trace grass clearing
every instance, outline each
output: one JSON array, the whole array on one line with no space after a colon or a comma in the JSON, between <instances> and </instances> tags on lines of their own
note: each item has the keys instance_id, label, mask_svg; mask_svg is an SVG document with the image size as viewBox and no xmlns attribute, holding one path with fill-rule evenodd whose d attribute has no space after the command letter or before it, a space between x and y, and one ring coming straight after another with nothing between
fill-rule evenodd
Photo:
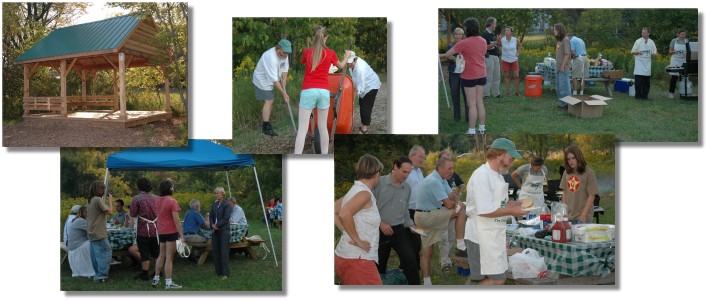
<instances>
[{"instance_id":1,"label":"grass clearing","mask_svg":"<svg viewBox=\"0 0 708 301\"><path fill-rule=\"evenodd\" d=\"M486 127L488 132L496 133L561 134L615 134L620 142L698 142L699 123L698 101L675 99L668 99L667 94L668 88L666 83L654 81L649 94L650 101L639 101L625 93L613 92L613 97L604 108L602 117L595 119L582 119L571 115L565 111L557 109L558 101L554 90L547 86L543 87L543 96L539 98L525 97L522 82L520 96L506 97L505 92L506 88L502 79L501 89L504 98L492 98L484 102L487 115ZM465 133L469 125L464 121L454 122L452 109L447 107L443 90L439 88L439 133ZM599 83L593 87L586 87L585 94L590 95L596 94L605 95L604 85ZM449 87L445 87L450 97Z\"/></svg>"},{"instance_id":2,"label":"grass clearing","mask_svg":"<svg viewBox=\"0 0 708 301\"><path fill-rule=\"evenodd\" d=\"M224 281L216 277L213 259L210 254L203 266L198 266L196 262L177 256L174 261L173 278L175 282L183 286L183 288L175 291L283 291L283 259L282 229L270 228L276 250L269 252L266 259L262 259L266 253L262 247L256 248L257 259L251 259L239 253L232 253L230 259L230 267L231 277ZM61 265L60 280L61 291L147 291L164 292L164 277L161 278L161 283L157 288L153 288L149 281L136 280L132 278L139 273L135 269L129 267L130 259L121 259L122 263L110 267L109 276L114 282L110 283L93 283L92 279L71 277L71 271L68 261ZM255 218L249 225L249 236L257 234L266 240L267 248L271 249L267 231L264 223ZM279 266L275 266L272 255L277 255ZM154 270L154 261L151 261L151 274Z\"/></svg>"}]
</instances>

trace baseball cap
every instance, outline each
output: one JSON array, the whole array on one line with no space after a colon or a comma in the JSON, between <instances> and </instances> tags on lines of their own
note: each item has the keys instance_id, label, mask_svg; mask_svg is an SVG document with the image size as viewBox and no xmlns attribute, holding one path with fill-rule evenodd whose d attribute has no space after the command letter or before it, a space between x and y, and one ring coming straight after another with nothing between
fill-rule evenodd
<instances>
[{"instance_id":1,"label":"baseball cap","mask_svg":"<svg viewBox=\"0 0 708 301\"><path fill-rule=\"evenodd\" d=\"M81 207L81 205L74 205L71 209L71 213L74 214L78 213Z\"/></svg>"},{"instance_id":2,"label":"baseball cap","mask_svg":"<svg viewBox=\"0 0 708 301\"><path fill-rule=\"evenodd\" d=\"M352 63L355 58L356 58L356 55L354 51L350 51L351 54L350 55L349 59L347 61L348 64Z\"/></svg>"},{"instance_id":3,"label":"baseball cap","mask_svg":"<svg viewBox=\"0 0 708 301\"><path fill-rule=\"evenodd\" d=\"M292 49L291 42L286 39L283 39L279 41L278 44L284 52L288 53L292 53Z\"/></svg>"},{"instance_id":4,"label":"baseball cap","mask_svg":"<svg viewBox=\"0 0 708 301\"><path fill-rule=\"evenodd\" d=\"M517 159L522 157L517 150L515 144L510 140L506 138L498 138L492 143L491 148L501 149L507 151L512 157Z\"/></svg>"}]
</instances>

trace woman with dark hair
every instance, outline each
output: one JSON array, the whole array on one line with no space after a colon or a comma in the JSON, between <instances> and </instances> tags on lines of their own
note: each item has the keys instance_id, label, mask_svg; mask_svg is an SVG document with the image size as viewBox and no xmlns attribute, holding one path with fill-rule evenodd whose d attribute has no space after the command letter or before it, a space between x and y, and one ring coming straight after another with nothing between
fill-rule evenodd
<instances>
[{"instance_id":1,"label":"woman with dark hair","mask_svg":"<svg viewBox=\"0 0 708 301\"><path fill-rule=\"evenodd\" d=\"M172 281L173 263L174 255L176 251L176 243L177 239L184 240L180 222L179 214L180 208L176 200L171 197L174 192L174 184L170 178L160 183L159 188L160 196L155 201L155 205L157 217L157 226L160 252L155 265L155 274L151 285L155 287L159 284L161 271L164 266L165 280L165 289L178 289L183 287Z\"/></svg>"},{"instance_id":2,"label":"woman with dark hair","mask_svg":"<svg viewBox=\"0 0 708 301\"><path fill-rule=\"evenodd\" d=\"M335 225L343 232L335 251L335 271L342 284L373 285L382 285L382 281L376 265L378 257L379 228L381 220L374 195L371 190L378 183L383 165L376 157L366 154L360 158L356 166L356 180L347 194L335 202Z\"/></svg>"},{"instance_id":3,"label":"woman with dark hair","mask_svg":"<svg viewBox=\"0 0 708 301\"><path fill-rule=\"evenodd\" d=\"M562 23L558 23L553 26L553 34L557 41L556 48L556 89L557 97L559 100L559 108L567 109L568 105L567 103L560 101L564 97L571 95L570 78L570 58L571 54L570 41L566 34L566 30Z\"/></svg>"},{"instance_id":4,"label":"woman with dark hair","mask_svg":"<svg viewBox=\"0 0 708 301\"><path fill-rule=\"evenodd\" d=\"M466 29L467 38L458 42L449 50L445 54L448 58L452 60L455 53L459 53L463 58L465 62L465 67L460 75L461 79L461 84L464 90L466 101L469 108L469 128L466 134L475 135L478 131L481 135L486 133L485 125L486 119L486 113L483 101L484 86L487 80L485 60L485 55L487 51L487 43L485 39L480 36L480 25L477 19L473 18L469 18L464 21L464 25ZM477 120L479 117L479 128L476 127Z\"/></svg>"},{"instance_id":5,"label":"woman with dark hair","mask_svg":"<svg viewBox=\"0 0 708 301\"><path fill-rule=\"evenodd\" d=\"M159 256L159 243L158 234L156 226L157 218L155 203L157 196L151 193L152 187L148 179L142 177L137 180L137 186L140 192L132 198L130 209L130 215L137 219L136 239L137 245L140 254L141 268L141 272L134 278L145 281L150 280L148 273L150 269L150 257L156 260Z\"/></svg>"},{"instance_id":6,"label":"woman with dark hair","mask_svg":"<svg viewBox=\"0 0 708 301\"><path fill-rule=\"evenodd\" d=\"M105 282L109 281L108 272L109 272L112 255L112 250L107 237L107 229L106 227L107 215L112 215L113 202L112 195L108 194L108 206L102 201L105 194L105 186L103 182L95 181L90 186L89 202L87 208L87 231L90 242L90 250L91 260L95 273L93 280L95 282Z\"/></svg>"},{"instance_id":7,"label":"woman with dark hair","mask_svg":"<svg viewBox=\"0 0 708 301\"><path fill-rule=\"evenodd\" d=\"M90 252L90 244L87 232L87 224L86 220L87 216L87 206L81 206L75 218L71 222L71 227L68 233L68 237L67 241L69 250L68 255L69 262L72 272L72 277L93 277L95 274L92 264Z\"/></svg>"},{"instance_id":8,"label":"woman with dark hair","mask_svg":"<svg viewBox=\"0 0 708 301\"><path fill-rule=\"evenodd\" d=\"M510 96L510 77L513 77L516 88L515 96L520 96L519 91L519 56L521 49L521 44L516 37L513 37L514 29L510 26L505 27L505 35L501 40L502 55L501 70L504 74L507 96Z\"/></svg>"},{"instance_id":9,"label":"woman with dark hair","mask_svg":"<svg viewBox=\"0 0 708 301\"><path fill-rule=\"evenodd\" d=\"M209 217L210 219L212 230L212 253L215 266L216 275L223 280L227 279L230 275L229 258L229 247L231 234L230 231L230 217L232 210L231 205L226 201L224 187L215 187L214 192L215 200L212 206L211 212Z\"/></svg>"},{"instance_id":10,"label":"woman with dark hair","mask_svg":"<svg viewBox=\"0 0 708 301\"><path fill-rule=\"evenodd\" d=\"M324 155L328 153L329 137L327 126L327 121L329 110L330 98L328 74L331 65L335 65L337 68L342 69L346 66L350 56L350 51L346 50L343 60L339 61L334 50L327 48L326 43L329 37L325 26L315 26L313 35L314 47L303 50L301 63L305 65L305 72L300 96L299 113L299 123L298 130L295 142L295 154L302 154L304 147L305 137L309 124L309 117L313 109L317 106L318 128L320 137L321 151Z\"/></svg>"},{"instance_id":11,"label":"woman with dark hair","mask_svg":"<svg viewBox=\"0 0 708 301\"><path fill-rule=\"evenodd\" d=\"M564 150L564 163L565 171L560 183L560 187L563 191L562 202L569 206L568 218L571 223L585 223L592 220L594 209L594 201L595 195L599 193L597 181L594 171L588 167L582 152L577 146L571 145Z\"/></svg>"},{"instance_id":12,"label":"woman with dark hair","mask_svg":"<svg viewBox=\"0 0 708 301\"><path fill-rule=\"evenodd\" d=\"M464 88L461 85L461 80L460 73L465 69L465 62L463 57L459 53L455 53L450 57L445 54L439 55L448 59L448 74L449 76L448 81L451 91L451 95L453 106L453 117L455 121L460 121L461 117L460 100L460 92L462 92L462 99L464 104L466 120L468 123L469 119L469 108L467 104ZM448 51L453 48L456 43L462 41L465 37L465 30L457 26L453 32L453 36L456 42L452 43L448 43Z\"/></svg>"}]
</instances>

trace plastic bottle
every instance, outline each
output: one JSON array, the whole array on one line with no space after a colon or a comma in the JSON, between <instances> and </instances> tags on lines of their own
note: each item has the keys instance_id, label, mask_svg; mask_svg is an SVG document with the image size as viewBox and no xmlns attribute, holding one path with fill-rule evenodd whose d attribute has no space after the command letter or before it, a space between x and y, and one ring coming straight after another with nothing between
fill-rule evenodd
<instances>
[{"instance_id":1,"label":"plastic bottle","mask_svg":"<svg viewBox=\"0 0 708 301\"><path fill-rule=\"evenodd\" d=\"M553 226L551 231L552 235L552 242L559 243L566 243L570 241L569 236L571 232L570 227L567 227L567 218L563 217L560 217Z\"/></svg>"},{"instance_id":2,"label":"plastic bottle","mask_svg":"<svg viewBox=\"0 0 708 301\"><path fill-rule=\"evenodd\" d=\"M551 218L551 213L547 206L544 205L541 210L540 215L540 219L542 223L542 227L540 228L547 230L550 228Z\"/></svg>"}]
</instances>

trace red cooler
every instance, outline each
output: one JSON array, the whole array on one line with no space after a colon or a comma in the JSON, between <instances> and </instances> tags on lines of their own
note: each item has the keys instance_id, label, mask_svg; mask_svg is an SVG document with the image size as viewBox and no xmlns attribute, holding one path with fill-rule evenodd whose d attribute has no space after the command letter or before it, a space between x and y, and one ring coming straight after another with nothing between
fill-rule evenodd
<instances>
[{"instance_id":1,"label":"red cooler","mask_svg":"<svg viewBox=\"0 0 708 301\"><path fill-rule=\"evenodd\" d=\"M525 79L525 95L529 97L540 97L542 96L542 92L543 78L539 75L527 75Z\"/></svg>"}]
</instances>

